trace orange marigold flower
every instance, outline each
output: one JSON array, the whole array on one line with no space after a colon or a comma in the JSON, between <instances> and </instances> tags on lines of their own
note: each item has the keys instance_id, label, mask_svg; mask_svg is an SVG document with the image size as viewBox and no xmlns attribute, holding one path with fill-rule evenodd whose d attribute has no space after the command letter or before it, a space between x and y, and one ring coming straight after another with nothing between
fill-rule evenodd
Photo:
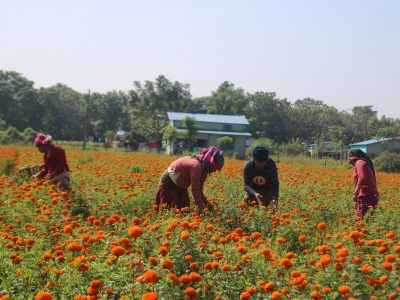
<instances>
[{"instance_id":1,"label":"orange marigold flower","mask_svg":"<svg viewBox=\"0 0 400 300\"><path fill-rule=\"evenodd\" d=\"M250 299L251 296L249 292L245 291L246 292L242 292L240 295L240 298L238 299L242 300L246 300Z\"/></svg>"},{"instance_id":2,"label":"orange marigold flower","mask_svg":"<svg viewBox=\"0 0 400 300\"><path fill-rule=\"evenodd\" d=\"M152 284L156 283L159 279L157 272L153 270L148 270L143 274L143 278L145 282Z\"/></svg>"},{"instance_id":3,"label":"orange marigold flower","mask_svg":"<svg viewBox=\"0 0 400 300\"><path fill-rule=\"evenodd\" d=\"M195 289L191 287L187 287L189 288L186 288L185 293L185 295L189 297L190 298L195 298L197 295L197 293Z\"/></svg>"},{"instance_id":4,"label":"orange marigold flower","mask_svg":"<svg viewBox=\"0 0 400 300\"><path fill-rule=\"evenodd\" d=\"M340 248L342 249L338 249L337 254L338 257L347 257L349 252L348 249L344 248Z\"/></svg>"},{"instance_id":5,"label":"orange marigold flower","mask_svg":"<svg viewBox=\"0 0 400 300\"><path fill-rule=\"evenodd\" d=\"M96 290L100 290L102 289L104 285L103 284L100 280L96 279L94 280L92 280L89 285L92 289Z\"/></svg>"},{"instance_id":6,"label":"orange marigold flower","mask_svg":"<svg viewBox=\"0 0 400 300\"><path fill-rule=\"evenodd\" d=\"M119 246L114 246L113 248L112 246L111 253L114 255L118 257L124 255L125 253L125 249L123 247Z\"/></svg>"},{"instance_id":7,"label":"orange marigold flower","mask_svg":"<svg viewBox=\"0 0 400 300\"><path fill-rule=\"evenodd\" d=\"M159 253L163 255L166 255L168 252L168 248L165 246L160 246L159 249Z\"/></svg>"},{"instance_id":8,"label":"orange marigold flower","mask_svg":"<svg viewBox=\"0 0 400 300\"><path fill-rule=\"evenodd\" d=\"M168 258L161 260L161 264L162 268L166 269L171 270L174 268L174 264L172 260Z\"/></svg>"},{"instance_id":9,"label":"orange marigold flower","mask_svg":"<svg viewBox=\"0 0 400 300\"><path fill-rule=\"evenodd\" d=\"M38 292L35 296L35 300L52 300L52 296L51 293L45 291L42 291Z\"/></svg>"},{"instance_id":10,"label":"orange marigold flower","mask_svg":"<svg viewBox=\"0 0 400 300\"><path fill-rule=\"evenodd\" d=\"M174 282L174 283L179 282L179 279L177 275L172 273L170 273L166 276Z\"/></svg>"},{"instance_id":11,"label":"orange marigold flower","mask_svg":"<svg viewBox=\"0 0 400 300\"><path fill-rule=\"evenodd\" d=\"M189 239L190 235L189 232L184 230L184 231L181 232L181 240L183 241Z\"/></svg>"},{"instance_id":12,"label":"orange marigold flower","mask_svg":"<svg viewBox=\"0 0 400 300\"><path fill-rule=\"evenodd\" d=\"M382 246L378 248L378 253L382 254L388 251L388 248L383 246Z\"/></svg>"},{"instance_id":13,"label":"orange marigold flower","mask_svg":"<svg viewBox=\"0 0 400 300\"><path fill-rule=\"evenodd\" d=\"M277 240L278 243L281 244L286 242L286 239L282 237L278 237Z\"/></svg>"},{"instance_id":14,"label":"orange marigold flower","mask_svg":"<svg viewBox=\"0 0 400 300\"><path fill-rule=\"evenodd\" d=\"M394 269L394 266L390 263L386 261L382 263L382 267L386 270L390 270L389 271Z\"/></svg>"},{"instance_id":15,"label":"orange marigold flower","mask_svg":"<svg viewBox=\"0 0 400 300\"><path fill-rule=\"evenodd\" d=\"M189 268L192 269L196 269L198 266L198 262L193 262L189 264Z\"/></svg>"},{"instance_id":16,"label":"orange marigold flower","mask_svg":"<svg viewBox=\"0 0 400 300\"><path fill-rule=\"evenodd\" d=\"M202 278L200 274L196 272L191 272L189 275L190 279L194 282L200 282Z\"/></svg>"},{"instance_id":17,"label":"orange marigold flower","mask_svg":"<svg viewBox=\"0 0 400 300\"><path fill-rule=\"evenodd\" d=\"M128 232L129 237L133 238L137 238L141 236L143 233L141 227L137 226L130 226Z\"/></svg>"},{"instance_id":18,"label":"orange marigold flower","mask_svg":"<svg viewBox=\"0 0 400 300\"><path fill-rule=\"evenodd\" d=\"M205 262L204 269L206 269L207 270L212 268L212 263L211 262L207 262L206 264Z\"/></svg>"},{"instance_id":19,"label":"orange marigold flower","mask_svg":"<svg viewBox=\"0 0 400 300\"><path fill-rule=\"evenodd\" d=\"M321 266L326 266L330 264L331 260L331 258L329 254L325 254L321 256L320 261Z\"/></svg>"},{"instance_id":20,"label":"orange marigold flower","mask_svg":"<svg viewBox=\"0 0 400 300\"><path fill-rule=\"evenodd\" d=\"M70 233L71 232L73 228L72 225L69 224L64 226L64 231L63 229L64 233Z\"/></svg>"},{"instance_id":21,"label":"orange marigold flower","mask_svg":"<svg viewBox=\"0 0 400 300\"><path fill-rule=\"evenodd\" d=\"M281 293L277 291L274 291L270 296L270 300L280 300L281 298Z\"/></svg>"},{"instance_id":22,"label":"orange marigold flower","mask_svg":"<svg viewBox=\"0 0 400 300\"><path fill-rule=\"evenodd\" d=\"M303 242L307 240L307 237L304 235L300 235L298 238L299 241Z\"/></svg>"},{"instance_id":23,"label":"orange marigold flower","mask_svg":"<svg viewBox=\"0 0 400 300\"><path fill-rule=\"evenodd\" d=\"M72 251L80 251L84 248L78 243L76 242L72 242L67 245L67 250Z\"/></svg>"},{"instance_id":24,"label":"orange marigold flower","mask_svg":"<svg viewBox=\"0 0 400 300\"><path fill-rule=\"evenodd\" d=\"M352 259L352 262L356 264L360 264L362 261L362 259L356 256Z\"/></svg>"},{"instance_id":25,"label":"orange marigold flower","mask_svg":"<svg viewBox=\"0 0 400 300\"><path fill-rule=\"evenodd\" d=\"M158 297L156 293L152 292L148 292L148 293L143 294L141 300L158 300Z\"/></svg>"},{"instance_id":26,"label":"orange marigold flower","mask_svg":"<svg viewBox=\"0 0 400 300\"><path fill-rule=\"evenodd\" d=\"M290 274L291 278L301 277L299 276L301 276L301 272L297 270L293 270L293 272L292 270Z\"/></svg>"},{"instance_id":27,"label":"orange marigold flower","mask_svg":"<svg viewBox=\"0 0 400 300\"><path fill-rule=\"evenodd\" d=\"M396 261L396 257L394 255L390 254L389 254L385 256L385 260L388 262L394 262Z\"/></svg>"},{"instance_id":28,"label":"orange marigold flower","mask_svg":"<svg viewBox=\"0 0 400 300\"><path fill-rule=\"evenodd\" d=\"M342 285L338 287L338 292L342 295L348 295L350 293L350 289L348 285Z\"/></svg>"},{"instance_id":29,"label":"orange marigold flower","mask_svg":"<svg viewBox=\"0 0 400 300\"><path fill-rule=\"evenodd\" d=\"M47 252L43 254L43 259L46 260L51 260L53 257L51 253L50 253Z\"/></svg>"},{"instance_id":30,"label":"orange marigold flower","mask_svg":"<svg viewBox=\"0 0 400 300\"><path fill-rule=\"evenodd\" d=\"M149 258L148 256L148 261L149 261L151 265L156 266L157 264L158 263L156 258L151 256Z\"/></svg>"},{"instance_id":31,"label":"orange marigold flower","mask_svg":"<svg viewBox=\"0 0 400 300\"><path fill-rule=\"evenodd\" d=\"M184 257L186 261L191 261L193 258L193 256L191 255L187 255Z\"/></svg>"},{"instance_id":32,"label":"orange marigold flower","mask_svg":"<svg viewBox=\"0 0 400 300\"><path fill-rule=\"evenodd\" d=\"M312 299L322 299L322 295L319 291L315 290L313 290L312 292L311 290L310 297Z\"/></svg>"},{"instance_id":33,"label":"orange marigold flower","mask_svg":"<svg viewBox=\"0 0 400 300\"><path fill-rule=\"evenodd\" d=\"M225 271L230 271L231 269L230 265L226 264L227 265L223 265L221 268L222 271L227 272Z\"/></svg>"},{"instance_id":34,"label":"orange marigold flower","mask_svg":"<svg viewBox=\"0 0 400 300\"><path fill-rule=\"evenodd\" d=\"M323 287L322 289L322 293L325 294L330 294L332 292L331 288L327 287Z\"/></svg>"},{"instance_id":35,"label":"orange marigold flower","mask_svg":"<svg viewBox=\"0 0 400 300\"><path fill-rule=\"evenodd\" d=\"M317 224L317 229L321 230L325 230L327 226L328 225L324 222L321 222Z\"/></svg>"},{"instance_id":36,"label":"orange marigold flower","mask_svg":"<svg viewBox=\"0 0 400 300\"><path fill-rule=\"evenodd\" d=\"M291 268L292 264L290 259L288 258L282 258L280 262L281 265L287 269Z\"/></svg>"}]
</instances>

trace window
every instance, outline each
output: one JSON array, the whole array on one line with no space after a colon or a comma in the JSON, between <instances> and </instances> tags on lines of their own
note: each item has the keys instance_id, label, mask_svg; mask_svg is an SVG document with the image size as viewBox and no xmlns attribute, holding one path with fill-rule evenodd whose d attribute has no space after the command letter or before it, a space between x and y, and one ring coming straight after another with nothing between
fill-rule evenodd
<instances>
[{"instance_id":1,"label":"window","mask_svg":"<svg viewBox=\"0 0 400 300\"><path fill-rule=\"evenodd\" d=\"M223 131L232 131L232 124L223 124Z\"/></svg>"}]
</instances>

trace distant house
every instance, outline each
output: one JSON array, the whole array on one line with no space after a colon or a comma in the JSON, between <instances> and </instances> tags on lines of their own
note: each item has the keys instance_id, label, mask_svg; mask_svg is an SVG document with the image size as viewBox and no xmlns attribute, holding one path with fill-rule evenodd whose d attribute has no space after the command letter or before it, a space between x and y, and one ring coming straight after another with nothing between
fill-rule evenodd
<instances>
[{"instance_id":1,"label":"distant house","mask_svg":"<svg viewBox=\"0 0 400 300\"><path fill-rule=\"evenodd\" d=\"M190 117L196 120L198 128L196 136L194 138L196 147L208 147L212 145L217 145L216 140L223 136L228 136L233 138L233 152L239 156L244 157L246 148L250 143L251 134L247 130L247 125L249 124L245 116L241 115L236 116L232 115L199 114L192 113L167 112L168 118L171 125L179 131L184 132L186 131L183 121L185 117ZM169 154L174 154L176 145L173 143L167 146L166 151Z\"/></svg>"},{"instance_id":2,"label":"distant house","mask_svg":"<svg viewBox=\"0 0 400 300\"><path fill-rule=\"evenodd\" d=\"M317 156L324 157L328 156L330 157L334 157L338 156L334 143L331 141L326 141L319 145L317 144L308 144L306 150L306 155L314 157Z\"/></svg>"},{"instance_id":3,"label":"distant house","mask_svg":"<svg viewBox=\"0 0 400 300\"><path fill-rule=\"evenodd\" d=\"M356 143L351 144L347 145L349 150L356 149L360 149L366 153L371 156L376 156L386 151L400 153L400 139L388 138L384 138L380 139L372 139Z\"/></svg>"}]
</instances>

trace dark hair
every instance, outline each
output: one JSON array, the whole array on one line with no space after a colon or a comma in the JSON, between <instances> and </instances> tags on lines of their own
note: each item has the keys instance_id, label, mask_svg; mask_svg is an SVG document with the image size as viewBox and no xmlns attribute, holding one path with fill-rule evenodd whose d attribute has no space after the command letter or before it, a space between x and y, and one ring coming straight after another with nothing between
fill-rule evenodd
<instances>
[{"instance_id":1,"label":"dark hair","mask_svg":"<svg viewBox=\"0 0 400 300\"><path fill-rule=\"evenodd\" d=\"M251 154L251 155L253 158L253 159L261 161L267 161L269 157L269 152L265 147L261 145L257 145L253 150Z\"/></svg>"},{"instance_id":2,"label":"dark hair","mask_svg":"<svg viewBox=\"0 0 400 300\"><path fill-rule=\"evenodd\" d=\"M374 166L371 159L368 154L367 154L363 151L360 149L353 149L349 151L349 156L356 157L360 160L362 160L366 162L368 166L372 169L375 178L375 171Z\"/></svg>"}]
</instances>

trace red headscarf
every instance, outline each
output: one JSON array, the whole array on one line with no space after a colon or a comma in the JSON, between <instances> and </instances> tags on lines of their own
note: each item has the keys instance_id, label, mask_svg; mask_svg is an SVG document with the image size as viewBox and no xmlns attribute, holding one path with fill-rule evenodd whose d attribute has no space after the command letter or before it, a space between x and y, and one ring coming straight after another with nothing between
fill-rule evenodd
<instances>
[{"instance_id":1,"label":"red headscarf","mask_svg":"<svg viewBox=\"0 0 400 300\"><path fill-rule=\"evenodd\" d=\"M210 166L214 171L219 170L221 170L224 165L224 159L223 152L216 147L212 146L208 148L203 148L200 154L199 155L200 161L201 159L206 166Z\"/></svg>"},{"instance_id":2,"label":"red headscarf","mask_svg":"<svg viewBox=\"0 0 400 300\"><path fill-rule=\"evenodd\" d=\"M34 141L34 146L37 146L35 147L42 145L51 144L52 138L50 135L46 135L42 133L38 133Z\"/></svg>"}]
</instances>

